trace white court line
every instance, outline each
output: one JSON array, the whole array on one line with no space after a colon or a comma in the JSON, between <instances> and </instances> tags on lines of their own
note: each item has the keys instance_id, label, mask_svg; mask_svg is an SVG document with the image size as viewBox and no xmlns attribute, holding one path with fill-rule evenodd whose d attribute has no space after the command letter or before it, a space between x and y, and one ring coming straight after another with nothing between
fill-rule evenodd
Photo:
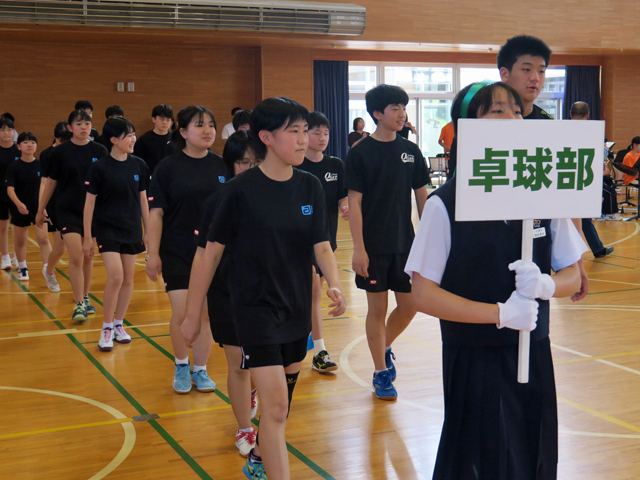
<instances>
[{"instance_id":1,"label":"white court line","mask_svg":"<svg viewBox=\"0 0 640 480\"><path fill-rule=\"evenodd\" d=\"M10 337L0 337L0 341L5 340L19 339L39 337L73 334L79 335L79 334L95 332L101 332L103 328L93 329L85 329L79 330L75 328L71 328L69 329L62 329L34 332L21 333L16 336ZM165 323L160 323L144 325L135 325L127 326L127 328L135 328L152 327L169 325L169 321Z\"/></svg>"},{"instance_id":2,"label":"white court line","mask_svg":"<svg viewBox=\"0 0 640 480\"><path fill-rule=\"evenodd\" d=\"M606 246L616 245L617 244L625 241L631 238L636 235L640 232L640 223L636 222L635 224L635 228L634 232L630 235L614 242L607 244Z\"/></svg>"}]
</instances>

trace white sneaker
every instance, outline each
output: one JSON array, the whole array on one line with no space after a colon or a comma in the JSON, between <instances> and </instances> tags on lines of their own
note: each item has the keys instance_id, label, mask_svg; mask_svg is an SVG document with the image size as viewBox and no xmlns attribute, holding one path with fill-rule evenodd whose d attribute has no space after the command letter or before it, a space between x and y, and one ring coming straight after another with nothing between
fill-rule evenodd
<instances>
[{"instance_id":1,"label":"white sneaker","mask_svg":"<svg viewBox=\"0 0 640 480\"><path fill-rule=\"evenodd\" d=\"M59 293L60 291L60 287L55 274L49 275L47 273L47 264L45 264L42 271L44 277L46 282L47 287L53 292L55 293Z\"/></svg>"},{"instance_id":2,"label":"white sneaker","mask_svg":"<svg viewBox=\"0 0 640 480\"><path fill-rule=\"evenodd\" d=\"M238 449L241 456L247 457L251 451L255 447L256 441L256 431L252 428L251 432L244 432L239 429L236 433L236 440L235 444Z\"/></svg>"},{"instance_id":3,"label":"white sneaker","mask_svg":"<svg viewBox=\"0 0 640 480\"><path fill-rule=\"evenodd\" d=\"M18 273L18 279L22 281L30 280L29 279L28 268L24 267L26 268L19 268Z\"/></svg>"},{"instance_id":4,"label":"white sneaker","mask_svg":"<svg viewBox=\"0 0 640 480\"><path fill-rule=\"evenodd\" d=\"M10 258L8 259L3 258L1 262L1 264L0 269L10 271L12 268L12 262Z\"/></svg>"},{"instance_id":5,"label":"white sneaker","mask_svg":"<svg viewBox=\"0 0 640 480\"><path fill-rule=\"evenodd\" d=\"M127 334L122 324L119 324L114 326L114 340L119 343L130 343L131 341L131 335Z\"/></svg>"},{"instance_id":6,"label":"white sneaker","mask_svg":"<svg viewBox=\"0 0 640 480\"><path fill-rule=\"evenodd\" d=\"M19 266L18 261L16 256L14 255L12 259L12 263L13 269L18 270L19 268Z\"/></svg>"},{"instance_id":7,"label":"white sneaker","mask_svg":"<svg viewBox=\"0 0 640 480\"><path fill-rule=\"evenodd\" d=\"M113 328L104 328L101 332L101 336L99 341L98 346L101 351L111 351L113 348Z\"/></svg>"},{"instance_id":8,"label":"white sneaker","mask_svg":"<svg viewBox=\"0 0 640 480\"><path fill-rule=\"evenodd\" d=\"M611 221L617 221L622 220L622 218L619 214L615 213L616 214L610 214L606 215L606 220Z\"/></svg>"}]
</instances>

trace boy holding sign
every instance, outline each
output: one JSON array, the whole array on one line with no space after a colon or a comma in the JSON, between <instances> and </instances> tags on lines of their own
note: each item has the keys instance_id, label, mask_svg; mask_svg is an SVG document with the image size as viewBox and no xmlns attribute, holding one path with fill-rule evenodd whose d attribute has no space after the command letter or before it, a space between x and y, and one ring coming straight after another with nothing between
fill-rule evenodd
<instances>
[{"instance_id":1,"label":"boy holding sign","mask_svg":"<svg viewBox=\"0 0 640 480\"><path fill-rule=\"evenodd\" d=\"M455 221L456 182L448 182L429 197L405 270L412 278L414 300L418 310L440 318L443 343L443 363L445 418L433 479L488 478L492 479L551 480L556 478L557 462L557 411L555 385L549 337L549 298L570 296L580 284L577 264L585 247L570 220L535 220L534 226L533 257L537 264L525 265L521 263L522 221L489 221L469 222ZM500 82L488 85L474 84L462 90L453 103L452 117L456 132L458 118L507 119L522 119L523 102L513 88ZM532 332L529 384L519 384L516 379L519 329ZM471 160L460 157L459 166Z\"/></svg>"}]
</instances>

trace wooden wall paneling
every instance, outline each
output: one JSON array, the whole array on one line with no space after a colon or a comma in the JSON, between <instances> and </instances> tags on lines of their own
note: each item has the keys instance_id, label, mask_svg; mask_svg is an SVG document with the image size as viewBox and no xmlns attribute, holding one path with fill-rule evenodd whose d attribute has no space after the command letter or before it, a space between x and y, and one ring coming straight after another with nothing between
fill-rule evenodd
<instances>
[{"instance_id":1,"label":"wooden wall paneling","mask_svg":"<svg viewBox=\"0 0 640 480\"><path fill-rule=\"evenodd\" d=\"M312 110L314 106L313 89L313 63L312 50L305 48L286 48L274 46L262 46L262 90L263 98L278 96L284 96L297 101Z\"/></svg>"},{"instance_id":2,"label":"wooden wall paneling","mask_svg":"<svg viewBox=\"0 0 640 480\"><path fill-rule=\"evenodd\" d=\"M640 56L616 56L606 60L603 70L602 83L602 95L605 118L607 122L607 135L609 140L617 143L616 148L625 148L634 136L640 135L640 94L637 77L637 65L640 60Z\"/></svg>"}]
</instances>

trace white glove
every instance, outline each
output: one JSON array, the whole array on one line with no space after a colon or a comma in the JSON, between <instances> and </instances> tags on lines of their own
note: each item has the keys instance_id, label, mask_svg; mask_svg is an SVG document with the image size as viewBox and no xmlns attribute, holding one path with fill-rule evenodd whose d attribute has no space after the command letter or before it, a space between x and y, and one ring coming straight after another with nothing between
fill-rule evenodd
<instances>
[{"instance_id":1,"label":"white glove","mask_svg":"<svg viewBox=\"0 0 640 480\"><path fill-rule=\"evenodd\" d=\"M536 327L538 312L538 303L534 300L522 296L515 290L505 303L498 303L499 309L499 323L496 328L503 328L505 327L516 330L533 331Z\"/></svg>"},{"instance_id":2,"label":"white glove","mask_svg":"<svg viewBox=\"0 0 640 480\"><path fill-rule=\"evenodd\" d=\"M516 272L516 289L519 294L525 297L533 299L539 298L545 300L552 298L555 292L555 283L550 275L541 273L539 268L535 263L528 264L524 264L521 259L508 265L509 270Z\"/></svg>"}]
</instances>

